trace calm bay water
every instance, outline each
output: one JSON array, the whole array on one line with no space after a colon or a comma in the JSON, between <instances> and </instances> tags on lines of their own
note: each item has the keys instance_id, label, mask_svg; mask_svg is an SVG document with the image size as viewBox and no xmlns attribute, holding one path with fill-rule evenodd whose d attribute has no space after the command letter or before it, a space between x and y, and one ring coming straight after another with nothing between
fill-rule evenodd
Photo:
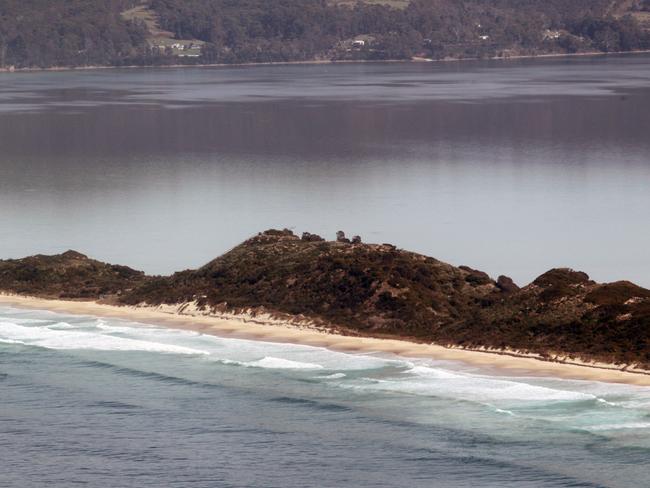
<instances>
[{"instance_id":1,"label":"calm bay water","mask_svg":"<svg viewBox=\"0 0 650 488\"><path fill-rule=\"evenodd\" d=\"M28 312L4 307L0 309L0 487L130 486L279 488L320 487L593 487L646 487L650 449L650 388L544 378L508 377L449 362L338 353L319 348L214 337L126 322L40 312Z\"/></svg>"},{"instance_id":2,"label":"calm bay water","mask_svg":"<svg viewBox=\"0 0 650 488\"><path fill-rule=\"evenodd\" d=\"M544 61L434 64L378 64L0 74L0 257L14 257L76 249L98 258L160 273L201 265L256 232L275 226L315 232L331 237L339 228L373 242L390 242L458 265L467 264L496 276L504 272L523 285L551 267L568 266L584 270L600 281L628 279L650 287L650 232L645 224L650 208L650 57L633 56Z\"/></svg>"}]
</instances>

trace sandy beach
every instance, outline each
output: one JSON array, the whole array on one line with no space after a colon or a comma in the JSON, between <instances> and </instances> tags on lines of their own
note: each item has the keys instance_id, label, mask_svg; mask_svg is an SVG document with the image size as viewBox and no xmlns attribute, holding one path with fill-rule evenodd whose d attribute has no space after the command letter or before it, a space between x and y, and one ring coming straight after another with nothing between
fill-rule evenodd
<instances>
[{"instance_id":1,"label":"sandy beach","mask_svg":"<svg viewBox=\"0 0 650 488\"><path fill-rule=\"evenodd\" d=\"M128 307L103 304L94 302L54 300L14 295L0 294L0 305L73 314L119 319L195 331L216 336L317 346L345 352L377 352L415 358L458 361L477 367L490 369L492 373L558 377L563 378L619 383L643 386L650 386L650 371L624 369L617 365L602 363L585 363L577 360L559 359L554 361L544 360L534 355L500 351L484 351L445 347L439 345L417 343L403 340L341 335L307 324L298 324L276 319L246 314L236 315L204 315L187 305L179 307Z\"/></svg>"}]
</instances>

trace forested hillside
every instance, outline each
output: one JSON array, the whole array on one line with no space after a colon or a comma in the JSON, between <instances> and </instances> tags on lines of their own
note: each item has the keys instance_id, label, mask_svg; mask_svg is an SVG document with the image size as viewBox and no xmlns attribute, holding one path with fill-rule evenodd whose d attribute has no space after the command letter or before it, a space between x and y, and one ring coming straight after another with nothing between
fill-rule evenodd
<instances>
[{"instance_id":1,"label":"forested hillside","mask_svg":"<svg viewBox=\"0 0 650 488\"><path fill-rule=\"evenodd\" d=\"M147 31L140 25L124 21L120 16L120 12L134 2L130 0L0 0L0 66L35 67L101 65L117 65L127 62L141 54L142 47L146 45Z\"/></svg>"},{"instance_id":2,"label":"forested hillside","mask_svg":"<svg viewBox=\"0 0 650 488\"><path fill-rule=\"evenodd\" d=\"M321 60L366 60L426 58L480 58L559 53L628 51L650 48L650 2L643 0L397 0L390 1L319 0L0 0L0 67L54 67L58 66L234 63Z\"/></svg>"}]
</instances>

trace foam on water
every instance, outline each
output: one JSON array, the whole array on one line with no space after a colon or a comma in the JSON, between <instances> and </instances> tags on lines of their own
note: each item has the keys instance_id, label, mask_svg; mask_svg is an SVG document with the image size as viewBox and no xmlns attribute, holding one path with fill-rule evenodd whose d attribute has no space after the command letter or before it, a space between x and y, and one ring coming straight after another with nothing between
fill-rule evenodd
<instances>
[{"instance_id":1,"label":"foam on water","mask_svg":"<svg viewBox=\"0 0 650 488\"><path fill-rule=\"evenodd\" d=\"M412 374L420 376L427 378L444 379L453 379L464 378L461 374L451 372L447 370L436 368L429 367L421 365L414 365L409 369L403 373Z\"/></svg>"},{"instance_id":2,"label":"foam on water","mask_svg":"<svg viewBox=\"0 0 650 488\"><path fill-rule=\"evenodd\" d=\"M176 354L202 361L208 368L223 365L236 368L264 370L271 374L276 371L322 382L323 387L343 390L354 395L406 395L419 397L423 403L441 399L474 403L503 418L507 416L520 422L533 421L564 423L567 427L590 431L647 429L650 406L650 389L632 386L553 378L510 377L483 374L455 363L420 359L409 359L371 354L355 354L338 352L319 347L218 337L191 331L178 330L124 321L35 312L28 313L0 308L0 342L66 350L137 351L153 354ZM122 356L115 356L116 365L126 359Z\"/></svg>"},{"instance_id":3,"label":"foam on water","mask_svg":"<svg viewBox=\"0 0 650 488\"><path fill-rule=\"evenodd\" d=\"M288 359L273 357L265 357L261 359L253 361L240 361L215 357L211 355L210 359L218 363L226 365L252 368L273 369L296 370L314 370L325 369L320 365L318 364L295 361Z\"/></svg>"},{"instance_id":4,"label":"foam on water","mask_svg":"<svg viewBox=\"0 0 650 488\"><path fill-rule=\"evenodd\" d=\"M648 398L650 395L645 395L645 398L638 398L630 399L622 401L611 402L612 405L619 407L633 409L642 409L650 411L650 398Z\"/></svg>"},{"instance_id":5,"label":"foam on water","mask_svg":"<svg viewBox=\"0 0 650 488\"><path fill-rule=\"evenodd\" d=\"M57 323L49 325L46 326L47 329L52 330L66 330L77 329L78 327L72 324L65 322L57 322Z\"/></svg>"},{"instance_id":6,"label":"foam on water","mask_svg":"<svg viewBox=\"0 0 650 488\"><path fill-rule=\"evenodd\" d=\"M499 408L495 408L494 410L499 413L511 416L515 416L517 415L513 412L509 410Z\"/></svg>"},{"instance_id":7,"label":"foam on water","mask_svg":"<svg viewBox=\"0 0 650 488\"><path fill-rule=\"evenodd\" d=\"M2 338L0 336L0 343L11 344L20 344L24 345L25 344L21 341L15 340L14 339Z\"/></svg>"},{"instance_id":8,"label":"foam on water","mask_svg":"<svg viewBox=\"0 0 650 488\"><path fill-rule=\"evenodd\" d=\"M423 396L451 398L483 403L492 403L502 401L541 402L594 400L595 396L591 394L561 389L557 389L504 379L475 375L455 373L423 366L418 366L406 372L411 373L410 377L385 379L367 378L355 387L361 389L379 390Z\"/></svg>"},{"instance_id":9,"label":"foam on water","mask_svg":"<svg viewBox=\"0 0 650 488\"><path fill-rule=\"evenodd\" d=\"M4 309L5 321L0 322L0 341L16 343L53 349L121 351L140 351L176 354L199 354L210 360L229 365L269 369L300 370L370 370L382 368L389 364L401 364L400 360L394 361L369 355L353 355L335 352L316 347L216 337L192 331L178 330L128 322L87 317L65 320L63 315L54 316L60 320L44 320L21 316Z\"/></svg>"},{"instance_id":10,"label":"foam on water","mask_svg":"<svg viewBox=\"0 0 650 488\"><path fill-rule=\"evenodd\" d=\"M247 366L273 369L323 369L323 366L318 364L301 362L275 357L265 357L260 360L246 363L243 363Z\"/></svg>"},{"instance_id":11,"label":"foam on water","mask_svg":"<svg viewBox=\"0 0 650 488\"><path fill-rule=\"evenodd\" d=\"M134 339L124 338L76 330L68 327L64 330L54 329L47 327L28 327L4 321L0 323L0 340L51 349L68 350L85 349L111 351L142 351L162 353L185 354L208 354L201 350L185 347Z\"/></svg>"},{"instance_id":12,"label":"foam on water","mask_svg":"<svg viewBox=\"0 0 650 488\"><path fill-rule=\"evenodd\" d=\"M185 330L178 330L154 326L146 324L136 323L130 323L130 325L118 325L114 323L108 323L103 319L97 319L93 325L97 329L106 333L117 333L133 335L160 335L194 337L202 335L197 332Z\"/></svg>"},{"instance_id":13,"label":"foam on water","mask_svg":"<svg viewBox=\"0 0 650 488\"><path fill-rule=\"evenodd\" d=\"M322 379L341 379L346 377L346 374L344 373L333 373L333 374L321 376L317 376L317 378Z\"/></svg>"},{"instance_id":14,"label":"foam on water","mask_svg":"<svg viewBox=\"0 0 650 488\"><path fill-rule=\"evenodd\" d=\"M585 430L596 432L608 431L623 430L633 429L634 430L646 430L650 429L650 422L634 422L630 423L622 423L608 424L594 425L585 427Z\"/></svg>"}]
</instances>

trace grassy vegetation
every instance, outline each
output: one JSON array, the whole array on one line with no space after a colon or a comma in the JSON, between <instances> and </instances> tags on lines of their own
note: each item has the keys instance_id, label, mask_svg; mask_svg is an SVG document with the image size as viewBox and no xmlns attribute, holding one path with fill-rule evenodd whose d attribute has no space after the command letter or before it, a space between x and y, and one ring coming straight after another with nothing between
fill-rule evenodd
<instances>
[{"instance_id":1,"label":"grassy vegetation","mask_svg":"<svg viewBox=\"0 0 650 488\"><path fill-rule=\"evenodd\" d=\"M145 301L151 303L176 303L195 300L207 307L226 305L231 308L261 307L291 314L300 314L321 319L363 331L378 331L426 338L438 327L468 312L475 300L496 288L493 283L475 283L471 273L427 257L394 249L390 246L304 241L289 233L276 234L268 232L251 239L196 271L187 271L153 281L122 297L124 302L132 304Z\"/></svg>"},{"instance_id":2,"label":"grassy vegetation","mask_svg":"<svg viewBox=\"0 0 650 488\"><path fill-rule=\"evenodd\" d=\"M143 23L146 27L148 32L154 37L173 38L174 33L161 29L158 23L158 19L156 13L150 9L148 3L142 2L134 7L121 12L121 17L126 21Z\"/></svg>"},{"instance_id":3,"label":"grassy vegetation","mask_svg":"<svg viewBox=\"0 0 650 488\"><path fill-rule=\"evenodd\" d=\"M53 298L76 299L97 299L105 295L119 295L142 283L147 279L143 273L124 266L107 264L94 260L74 251L69 251L60 255L50 256L39 255L17 260L0 261L0 291Z\"/></svg>"},{"instance_id":4,"label":"grassy vegetation","mask_svg":"<svg viewBox=\"0 0 650 488\"><path fill-rule=\"evenodd\" d=\"M170 56L180 56L187 55L189 51L199 55L204 42L195 38L188 39L178 39L173 32L161 28L159 24L159 19L157 13L151 9L148 1L143 1L136 6L125 11L121 12L121 17L128 22L136 23L145 27L148 34L147 41L149 48ZM195 46L192 51L177 48L178 45L185 46Z\"/></svg>"},{"instance_id":5,"label":"grassy vegetation","mask_svg":"<svg viewBox=\"0 0 650 488\"><path fill-rule=\"evenodd\" d=\"M302 240L287 231L269 231L251 239L201 268L150 281L120 298L125 303L178 303L196 301L207 309L234 310L262 307L267 310L305 316L341 326L357 333L379 336L395 336L468 347L509 348L552 356L559 355L621 363L640 363L650 368L650 292L628 282L598 285L584 273L566 269L552 269L521 290L504 276L496 284L486 273L467 267L457 268L428 257L396 249L390 246Z\"/></svg>"},{"instance_id":6,"label":"grassy vegetation","mask_svg":"<svg viewBox=\"0 0 650 488\"><path fill-rule=\"evenodd\" d=\"M126 305L145 304L179 304L196 302L207 311L238 311L251 309L303 317L356 334L385 337L397 337L467 347L509 348L553 357L557 355L624 364L637 364L650 369L650 291L628 282L597 284L584 273L566 269L552 269L521 289L504 276L496 282L483 272L467 267L455 267L429 257L397 249L390 245L351 243L345 239L329 243L309 234L300 239L290 231L271 230L257 235L199 269L183 271L167 277L148 277L129 268L100 263L74 252L56 256L36 256L19 260L0 261L0 290L51 297L97 299L101 297Z\"/></svg>"}]
</instances>

